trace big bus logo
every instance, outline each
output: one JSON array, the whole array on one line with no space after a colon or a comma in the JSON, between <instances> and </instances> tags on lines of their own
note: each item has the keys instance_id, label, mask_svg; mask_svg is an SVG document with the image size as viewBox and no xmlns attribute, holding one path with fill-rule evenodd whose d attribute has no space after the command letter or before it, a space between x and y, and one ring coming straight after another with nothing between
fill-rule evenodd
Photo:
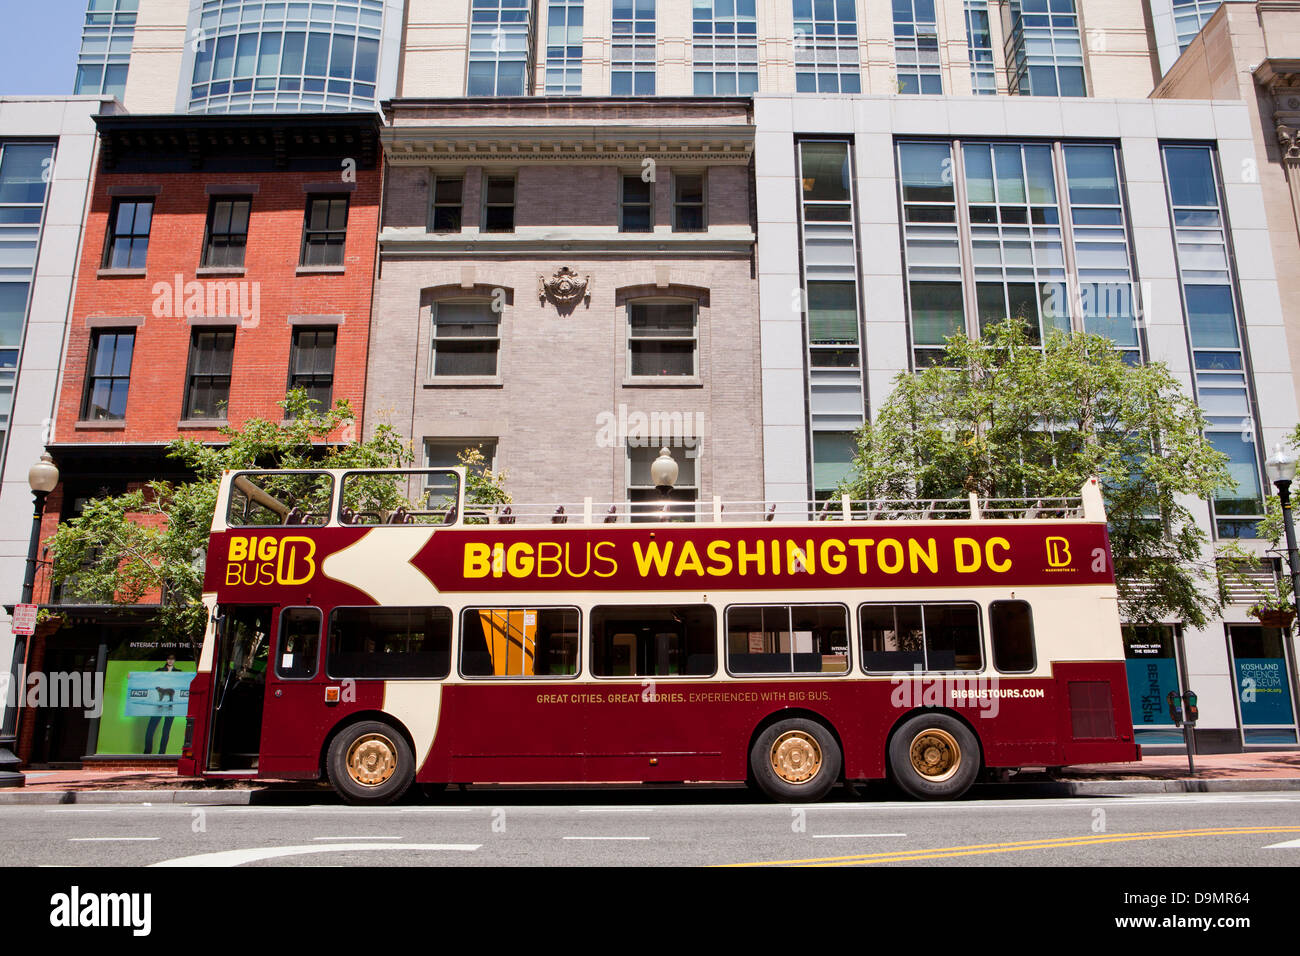
<instances>
[{"instance_id":1,"label":"big bus logo","mask_svg":"<svg viewBox=\"0 0 1300 956\"><path fill-rule=\"evenodd\" d=\"M316 567L314 557L316 546L310 538L299 536L274 537L270 536L232 536L229 543L228 560L225 577L225 585L302 585L314 576Z\"/></svg>"},{"instance_id":2,"label":"big bus logo","mask_svg":"<svg viewBox=\"0 0 1300 956\"><path fill-rule=\"evenodd\" d=\"M1069 566L1072 562L1072 558L1069 546L1069 542L1066 538L1055 536L1048 536L1046 540L1047 560L1050 567L1057 568Z\"/></svg>"}]
</instances>

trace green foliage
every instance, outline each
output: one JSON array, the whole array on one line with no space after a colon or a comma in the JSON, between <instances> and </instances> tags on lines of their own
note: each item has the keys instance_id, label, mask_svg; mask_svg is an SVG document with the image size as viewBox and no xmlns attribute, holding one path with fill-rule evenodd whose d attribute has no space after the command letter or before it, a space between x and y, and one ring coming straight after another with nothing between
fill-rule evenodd
<instances>
[{"instance_id":1,"label":"green foliage","mask_svg":"<svg viewBox=\"0 0 1300 956\"><path fill-rule=\"evenodd\" d=\"M71 601L131 605L161 593L158 623L164 632L187 638L195 648L201 640L206 614L201 602L204 561L221 476L225 470L321 468L408 468L413 458L410 444L389 425L380 425L365 441L349 440L356 427L354 411L344 399L323 411L302 390L293 390L280 404L286 416L283 422L255 419L221 429L221 445L180 438L169 445L168 455L182 463L196 477L178 484L158 480L122 495L89 500L80 516L63 524L49 539L53 583L61 586ZM330 442L334 433L341 433L347 440Z\"/></svg>"},{"instance_id":2,"label":"green foliage","mask_svg":"<svg viewBox=\"0 0 1300 956\"><path fill-rule=\"evenodd\" d=\"M1213 581L1213 566L1206 561L1206 537L1180 499L1186 496L1205 498L1232 484L1224 457L1203 438L1204 416L1163 364L1128 366L1110 339L1100 335L1052 333L1041 348L1030 340L1022 323L1008 320L985 330L982 341L959 335L948 338L943 365L896 377L894 391L859 433L853 473L840 490L857 499L942 499L974 492L982 498L1074 497L1089 476L1099 477L1105 497L1122 614L1131 623L1153 623L1174 617L1198 627L1221 608L1216 591L1202 586Z\"/></svg>"}]
</instances>

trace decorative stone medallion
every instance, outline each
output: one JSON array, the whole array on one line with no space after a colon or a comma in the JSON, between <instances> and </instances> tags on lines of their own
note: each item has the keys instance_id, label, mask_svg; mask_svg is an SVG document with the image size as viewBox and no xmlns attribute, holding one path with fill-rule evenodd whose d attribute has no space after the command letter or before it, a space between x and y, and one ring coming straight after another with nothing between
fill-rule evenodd
<instances>
[{"instance_id":1,"label":"decorative stone medallion","mask_svg":"<svg viewBox=\"0 0 1300 956\"><path fill-rule=\"evenodd\" d=\"M560 267L550 278L538 276L538 296L543 299L548 298L560 305L571 305L590 295L592 284L590 275L580 276L567 267Z\"/></svg>"}]
</instances>

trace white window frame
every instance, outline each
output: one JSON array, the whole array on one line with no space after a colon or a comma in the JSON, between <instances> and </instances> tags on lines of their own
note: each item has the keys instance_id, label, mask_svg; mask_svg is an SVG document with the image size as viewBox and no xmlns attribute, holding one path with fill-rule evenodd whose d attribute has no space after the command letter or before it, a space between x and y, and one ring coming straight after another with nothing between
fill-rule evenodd
<instances>
[{"instance_id":1,"label":"white window frame","mask_svg":"<svg viewBox=\"0 0 1300 956\"><path fill-rule=\"evenodd\" d=\"M429 173L429 196L427 224L427 232L443 235L453 235L463 233L465 229L465 202L466 176L464 171L456 171L444 170ZM461 222L460 229L455 231L438 231L435 227L437 203L436 198L438 179L447 180L461 180L461 197L460 206Z\"/></svg>"},{"instance_id":2,"label":"white window frame","mask_svg":"<svg viewBox=\"0 0 1300 956\"><path fill-rule=\"evenodd\" d=\"M625 381L638 384L649 383L696 383L700 381L700 324L698 300L679 296L646 296L626 300L624 304ZM631 317L632 307L639 305L659 305L663 304L688 305L692 308L692 333L689 340L693 343L692 372L681 375L648 375L635 373L633 369L633 342L687 342L686 336L641 335L634 338Z\"/></svg>"},{"instance_id":3,"label":"white window frame","mask_svg":"<svg viewBox=\"0 0 1300 956\"><path fill-rule=\"evenodd\" d=\"M649 200L648 204L649 220L649 228L644 230L627 230L625 223L625 212L627 207L625 189L625 180L631 178L642 179L642 173L640 169L634 171L621 171L619 178L619 233L627 233L635 235L645 235L652 234L656 229L655 206L655 181L651 180L645 184L649 187ZM642 204L634 204L638 206Z\"/></svg>"},{"instance_id":4,"label":"white window frame","mask_svg":"<svg viewBox=\"0 0 1300 956\"><path fill-rule=\"evenodd\" d=\"M483 170L480 203L479 233L490 235L498 234L507 235L516 233L518 228L519 192L518 176L516 171L499 171ZM512 200L510 206L512 210L512 225L510 230L489 230L487 226L487 219L489 184L492 178L503 179L509 178L513 184ZM493 203L492 207L499 207L505 205Z\"/></svg>"},{"instance_id":5,"label":"white window frame","mask_svg":"<svg viewBox=\"0 0 1300 956\"><path fill-rule=\"evenodd\" d=\"M709 190L707 170L672 170L672 214L671 227L673 232L690 233L694 232L703 233L709 230ZM684 204L679 202L678 193L678 180L682 177L694 177L699 176L701 183L701 200L700 204L702 224L700 230L692 230L678 229L678 207ZM694 203L685 205L694 207Z\"/></svg>"},{"instance_id":6,"label":"white window frame","mask_svg":"<svg viewBox=\"0 0 1300 956\"><path fill-rule=\"evenodd\" d=\"M426 381L432 383L465 381L496 381L500 379L501 369L500 365L501 359L502 325L504 318L504 309L498 316L495 336L449 336L444 338L449 340L464 341L497 341L495 371L489 374L435 374L438 337L437 332L437 310L441 305L462 304L476 304L485 306L491 312L492 299L482 296L461 296L452 298L438 299L431 303L428 312L430 335L426 374Z\"/></svg>"}]
</instances>

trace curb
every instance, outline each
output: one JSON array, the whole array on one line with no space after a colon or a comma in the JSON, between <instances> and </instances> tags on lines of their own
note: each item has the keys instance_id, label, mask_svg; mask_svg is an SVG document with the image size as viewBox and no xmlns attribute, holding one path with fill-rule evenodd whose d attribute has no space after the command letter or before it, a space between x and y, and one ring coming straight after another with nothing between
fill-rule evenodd
<instances>
[{"instance_id":1,"label":"curb","mask_svg":"<svg viewBox=\"0 0 1300 956\"><path fill-rule=\"evenodd\" d=\"M1069 780L993 783L976 783L969 792L970 799L1011 799L1043 797L1121 796L1155 794L1270 792L1300 792L1300 778L1239 778L1215 779L1181 778L1169 780ZM326 791L276 789L186 790L74 790L29 791L0 789L0 806L31 805L39 806L136 804L149 805L237 806L279 804L307 795L329 796Z\"/></svg>"}]
</instances>

